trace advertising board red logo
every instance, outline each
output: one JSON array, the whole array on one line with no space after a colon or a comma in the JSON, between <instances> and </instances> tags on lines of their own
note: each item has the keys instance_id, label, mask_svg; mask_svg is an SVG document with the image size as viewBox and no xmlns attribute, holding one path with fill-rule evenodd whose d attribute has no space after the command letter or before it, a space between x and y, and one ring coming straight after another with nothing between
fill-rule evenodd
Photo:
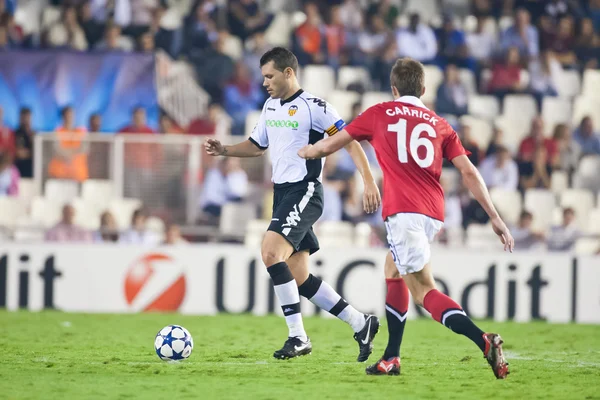
<instances>
[{"instance_id":1,"label":"advertising board red logo","mask_svg":"<svg viewBox=\"0 0 600 400\"><path fill-rule=\"evenodd\" d=\"M176 263L170 256L160 253L148 253L135 261L129 268L125 277L124 290L126 300L133 311L177 311L185 298L186 288L186 280L182 266Z\"/></svg>"}]
</instances>

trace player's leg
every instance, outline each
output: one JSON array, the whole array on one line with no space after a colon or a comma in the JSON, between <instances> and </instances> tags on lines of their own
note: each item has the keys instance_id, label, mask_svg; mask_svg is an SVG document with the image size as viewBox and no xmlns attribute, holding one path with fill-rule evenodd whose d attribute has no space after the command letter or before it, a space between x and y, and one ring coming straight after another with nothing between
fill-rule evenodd
<instances>
[{"instance_id":1,"label":"player's leg","mask_svg":"<svg viewBox=\"0 0 600 400\"><path fill-rule=\"evenodd\" d=\"M400 348L403 336L407 315L410 294L407 285L400 275L395 263L393 253L390 251L387 256L384 269L387 287L386 302L385 306L388 329L388 343L383 355L378 362L366 368L366 373L370 375L398 375L400 372Z\"/></svg>"},{"instance_id":2,"label":"player's leg","mask_svg":"<svg viewBox=\"0 0 600 400\"><path fill-rule=\"evenodd\" d=\"M379 321L376 316L363 314L347 303L328 283L309 273L309 251L318 248L318 242L312 228L299 247L304 250L296 253L287 261L298 285L300 295L306 297L314 304L345 322L355 331L354 339L359 343L359 354L356 361L362 362L367 360L372 351L373 340L379 329Z\"/></svg>"},{"instance_id":3,"label":"player's leg","mask_svg":"<svg viewBox=\"0 0 600 400\"><path fill-rule=\"evenodd\" d=\"M300 301L298 289L292 274L286 262L294 250L292 245L286 239L276 232L271 231L267 231L263 240L261 251L263 261L266 266L274 286L275 293L281 305L289 331L288 339L282 348L274 353L274 357L283 359L290 358L310 353L312 348L304 329L300 308Z\"/></svg>"},{"instance_id":4,"label":"player's leg","mask_svg":"<svg viewBox=\"0 0 600 400\"><path fill-rule=\"evenodd\" d=\"M430 313L433 318L456 333L466 336L478 346L490 364L496 377L503 380L508 373L508 364L505 360L502 353L502 338L497 334L484 332L471 320L457 303L449 297L436 289L435 283L429 263L422 270L408 274L404 278L416 304L423 306Z\"/></svg>"}]
</instances>

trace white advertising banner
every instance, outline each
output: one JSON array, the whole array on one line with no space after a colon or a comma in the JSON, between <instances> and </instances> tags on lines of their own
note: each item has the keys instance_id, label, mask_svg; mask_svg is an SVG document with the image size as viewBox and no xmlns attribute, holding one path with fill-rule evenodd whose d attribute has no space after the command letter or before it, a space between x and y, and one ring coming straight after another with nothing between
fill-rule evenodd
<instances>
[{"instance_id":1,"label":"white advertising banner","mask_svg":"<svg viewBox=\"0 0 600 400\"><path fill-rule=\"evenodd\" d=\"M185 314L210 315L222 312L264 314L281 313L267 273L257 251L234 245L208 245L149 248L131 246L89 245L53 245L9 246L0 247L0 306L10 310L56 308L64 311L121 313L149 311L177 311ZM450 295L473 317L504 320L526 321L542 319L552 322L571 322L600 323L600 258L576 258L570 254L469 252L436 249L432 257L433 270L439 289ZM386 251L382 249L323 249L311 257L311 272L325 280L360 311L383 314L386 289L383 272ZM302 309L304 315L328 315L303 298ZM428 313L412 304L409 314L411 318Z\"/></svg>"}]
</instances>

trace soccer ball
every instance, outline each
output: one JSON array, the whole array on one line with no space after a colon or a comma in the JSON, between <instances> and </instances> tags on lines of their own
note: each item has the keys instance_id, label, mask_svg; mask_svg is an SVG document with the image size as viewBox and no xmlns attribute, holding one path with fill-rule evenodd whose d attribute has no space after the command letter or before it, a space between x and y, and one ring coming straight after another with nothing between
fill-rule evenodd
<instances>
[{"instance_id":1,"label":"soccer ball","mask_svg":"<svg viewBox=\"0 0 600 400\"><path fill-rule=\"evenodd\" d=\"M159 331L156 336L154 345L157 356L165 361L173 361L186 359L190 356L193 349L193 340L188 330L181 326L177 325L168 325Z\"/></svg>"}]
</instances>

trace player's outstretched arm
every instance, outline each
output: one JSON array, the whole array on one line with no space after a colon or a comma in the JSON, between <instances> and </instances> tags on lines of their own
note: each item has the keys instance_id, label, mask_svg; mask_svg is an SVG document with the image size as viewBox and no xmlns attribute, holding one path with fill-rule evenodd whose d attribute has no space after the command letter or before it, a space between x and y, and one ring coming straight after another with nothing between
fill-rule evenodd
<instances>
[{"instance_id":1,"label":"player's outstretched arm","mask_svg":"<svg viewBox=\"0 0 600 400\"><path fill-rule=\"evenodd\" d=\"M354 140L346 130L342 130L336 134L319 141L313 145L308 145L299 150L298 154L301 158L308 159L316 159L325 157L335 152L349 144Z\"/></svg>"},{"instance_id":2,"label":"player's outstretched arm","mask_svg":"<svg viewBox=\"0 0 600 400\"><path fill-rule=\"evenodd\" d=\"M261 149L249 140L232 145L223 145L219 140L213 139L207 139L204 144L207 154L214 156L243 157L257 157L263 155L266 149Z\"/></svg>"},{"instance_id":3,"label":"player's outstretched arm","mask_svg":"<svg viewBox=\"0 0 600 400\"><path fill-rule=\"evenodd\" d=\"M494 231L500 238L504 246L504 251L508 250L512 253L514 246L514 240L508 228L499 215L493 204L488 190L481 176L476 168L467 157L466 155L461 155L452 159L452 162L461 173L465 185L471 192L490 218Z\"/></svg>"},{"instance_id":4,"label":"player's outstretched arm","mask_svg":"<svg viewBox=\"0 0 600 400\"><path fill-rule=\"evenodd\" d=\"M347 150L363 179L364 186L363 201L364 212L371 213L375 212L380 205L381 201L381 196L377 185L374 178L366 155L361 145L356 141L354 140L344 147Z\"/></svg>"}]
</instances>

